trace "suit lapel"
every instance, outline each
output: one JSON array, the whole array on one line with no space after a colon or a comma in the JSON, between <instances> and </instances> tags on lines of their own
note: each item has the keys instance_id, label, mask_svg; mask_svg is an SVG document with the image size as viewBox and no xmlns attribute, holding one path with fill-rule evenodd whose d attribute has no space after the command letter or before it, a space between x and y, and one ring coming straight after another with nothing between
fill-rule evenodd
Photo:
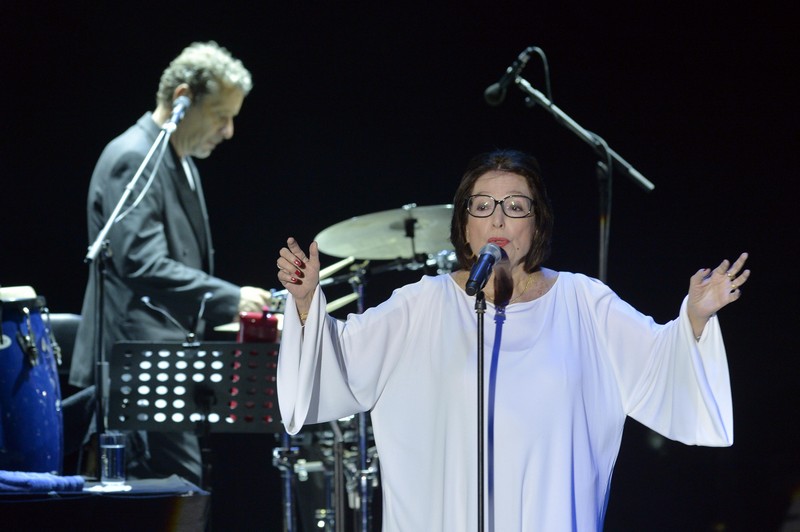
<instances>
[{"instance_id":1,"label":"suit lapel","mask_svg":"<svg viewBox=\"0 0 800 532\"><path fill-rule=\"evenodd\" d=\"M199 177L193 164L190 160L188 165L191 169L197 191L193 191L190 187L183 169L183 165L179 163L174 166L174 171L170 172L175 184L179 200L185 212L205 258L205 268L209 273L213 273L213 266L210 251L210 234L206 209Z\"/></svg>"},{"instance_id":2,"label":"suit lapel","mask_svg":"<svg viewBox=\"0 0 800 532\"><path fill-rule=\"evenodd\" d=\"M186 214L205 261L204 268L212 276L214 271L213 256L213 249L209 224L203 193L198 171L192 160L188 158L188 163L194 179L196 190L191 190L183 168L171 144L162 162L162 166L172 183L182 207ZM137 123L146 130L154 141L161 129L152 119L151 113L146 113Z\"/></svg>"},{"instance_id":3,"label":"suit lapel","mask_svg":"<svg viewBox=\"0 0 800 532\"><path fill-rule=\"evenodd\" d=\"M193 175L196 191L191 191L197 198L200 209L202 232L205 236L204 247L204 251L207 258L208 270L209 274L214 275L214 256L208 214L201 181L199 174L193 161L190 158L188 161Z\"/></svg>"}]
</instances>

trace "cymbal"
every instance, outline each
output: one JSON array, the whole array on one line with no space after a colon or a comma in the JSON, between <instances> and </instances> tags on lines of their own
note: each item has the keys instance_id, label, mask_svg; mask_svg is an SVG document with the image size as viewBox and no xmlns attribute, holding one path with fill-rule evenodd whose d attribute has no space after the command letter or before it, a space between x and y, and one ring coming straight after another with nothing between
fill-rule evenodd
<instances>
[{"instance_id":1,"label":"cymbal","mask_svg":"<svg viewBox=\"0 0 800 532\"><path fill-rule=\"evenodd\" d=\"M335 257L355 257L359 259L386 260L401 258L413 258L414 253L424 253L431 254L452 248L449 237L453 206L449 204L443 205L421 206L410 204L400 209L388 210L354 217L331 226L319 233L315 238L322 252ZM408 219L416 220L410 228L414 238L407 236Z\"/></svg>"}]
</instances>

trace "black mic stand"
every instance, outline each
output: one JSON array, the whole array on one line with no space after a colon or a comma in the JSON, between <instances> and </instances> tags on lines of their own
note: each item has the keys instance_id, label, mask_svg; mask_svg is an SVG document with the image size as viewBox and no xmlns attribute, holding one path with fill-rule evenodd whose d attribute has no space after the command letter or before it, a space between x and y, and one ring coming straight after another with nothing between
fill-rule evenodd
<instances>
[{"instance_id":1,"label":"black mic stand","mask_svg":"<svg viewBox=\"0 0 800 532\"><path fill-rule=\"evenodd\" d=\"M169 138L177 125L170 123L162 129L133 177L126 187L120 199L108 219L106 223L90 246L84 260L85 264L95 264L95 334L94 343L95 364L96 434L103 434L107 426L107 413L108 389L106 383L109 377L109 368L104 346L104 330L103 323L105 290L106 260L111 256L110 243L106 238L112 226L120 219L119 214L156 151L160 148L150 175L154 176L162 160L167 147ZM100 472L99 463L100 453L97 451L97 471Z\"/></svg>"},{"instance_id":2,"label":"black mic stand","mask_svg":"<svg viewBox=\"0 0 800 532\"><path fill-rule=\"evenodd\" d=\"M562 124L572 131L591 146L603 156L608 155L622 168L629 177L647 191L652 191L656 186L635 169L624 159L612 149L604 145L598 136L582 127L553 103L543 94L531 86L529 82L522 77L518 77L515 81L518 87L537 103L547 110Z\"/></svg>"},{"instance_id":3,"label":"black mic stand","mask_svg":"<svg viewBox=\"0 0 800 532\"><path fill-rule=\"evenodd\" d=\"M605 282L607 277L608 251L610 235L610 227L612 192L612 172L609 164L598 161L596 168L596 173L598 181L599 195L599 279Z\"/></svg>"},{"instance_id":4,"label":"black mic stand","mask_svg":"<svg viewBox=\"0 0 800 532\"><path fill-rule=\"evenodd\" d=\"M478 501L477 505L478 511L478 531L483 532L484 528L484 407L484 317L486 309L485 295L482 289L476 293L475 310L477 317L477 388L478 402L477 406L478 418L477 428L478 430Z\"/></svg>"},{"instance_id":5,"label":"black mic stand","mask_svg":"<svg viewBox=\"0 0 800 532\"><path fill-rule=\"evenodd\" d=\"M608 226L610 215L610 204L611 168L613 163L623 170L626 175L648 192L654 189L655 185L634 168L624 159L606 144L602 138L582 127L559 108L541 92L532 87L528 81L518 75L513 82L527 95L527 103L531 106L537 103L552 114L558 122L565 126L587 143L602 157L607 161L604 163L600 162L598 166L601 203L600 224L600 259L599 278L605 283L608 257L607 249L609 237ZM599 174L605 172L605 176Z\"/></svg>"}]
</instances>

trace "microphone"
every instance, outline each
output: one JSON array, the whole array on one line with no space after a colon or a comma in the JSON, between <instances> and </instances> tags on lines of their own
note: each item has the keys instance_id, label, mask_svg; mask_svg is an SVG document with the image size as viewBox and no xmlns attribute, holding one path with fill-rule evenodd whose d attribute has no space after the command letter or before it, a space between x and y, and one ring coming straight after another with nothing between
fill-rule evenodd
<instances>
[{"instance_id":1,"label":"microphone","mask_svg":"<svg viewBox=\"0 0 800 532\"><path fill-rule=\"evenodd\" d=\"M187 336L191 333L166 310L151 303L149 296L142 296L140 299L141 302L151 309L158 312L164 316L173 324L178 328L182 330Z\"/></svg>"},{"instance_id":2,"label":"microphone","mask_svg":"<svg viewBox=\"0 0 800 532\"><path fill-rule=\"evenodd\" d=\"M491 85L485 90L484 95L486 101L489 105L496 106L502 103L506 95L507 87L515 81L522 69L526 66L534 47L528 47L520 53L516 60L509 66L499 81Z\"/></svg>"},{"instance_id":3,"label":"microphone","mask_svg":"<svg viewBox=\"0 0 800 532\"><path fill-rule=\"evenodd\" d=\"M199 325L202 318L204 314L206 303L209 300L213 297L213 292L208 291L203 294L200 305L198 314L195 320L193 330L191 334L192 339L196 338Z\"/></svg>"},{"instance_id":4,"label":"microphone","mask_svg":"<svg viewBox=\"0 0 800 532\"><path fill-rule=\"evenodd\" d=\"M141 296L140 301L149 308L161 314L186 335L186 343L190 344L195 342L195 332L189 331L165 309L162 308L151 303L149 296ZM204 308L205 302L207 300L212 296L210 292L206 292L201 301L201 309Z\"/></svg>"},{"instance_id":5,"label":"microphone","mask_svg":"<svg viewBox=\"0 0 800 532\"><path fill-rule=\"evenodd\" d=\"M466 286L466 292L469 296L473 296L484 287L491 273L493 265L501 259L502 253L501 248L495 244L489 243L481 248L477 262L472 267Z\"/></svg>"},{"instance_id":6,"label":"microphone","mask_svg":"<svg viewBox=\"0 0 800 532\"><path fill-rule=\"evenodd\" d=\"M191 100L186 96L180 96L174 100L171 117L162 127L162 129L168 129L171 133L176 129L178 124L183 118L185 113L191 105Z\"/></svg>"}]
</instances>

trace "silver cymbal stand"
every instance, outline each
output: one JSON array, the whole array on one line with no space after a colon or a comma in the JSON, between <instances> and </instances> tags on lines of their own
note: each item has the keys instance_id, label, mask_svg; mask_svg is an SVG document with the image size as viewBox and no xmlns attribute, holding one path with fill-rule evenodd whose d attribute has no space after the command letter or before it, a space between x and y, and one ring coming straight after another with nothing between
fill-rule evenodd
<instances>
[{"instance_id":1,"label":"silver cymbal stand","mask_svg":"<svg viewBox=\"0 0 800 532\"><path fill-rule=\"evenodd\" d=\"M358 480L359 495L358 518L355 529L356 532L370 532L372 523L371 503L372 499L372 488L375 482L377 469L368 466L368 454L367 413L362 412L358 414L358 469L355 474ZM365 308L365 289L367 272L365 267L358 268L349 281L358 297L357 302L358 314L364 313Z\"/></svg>"},{"instance_id":2,"label":"silver cymbal stand","mask_svg":"<svg viewBox=\"0 0 800 532\"><path fill-rule=\"evenodd\" d=\"M294 501L292 493L293 481L295 465L298 455L298 447L291 447L291 442L289 434L284 431L281 436L281 446L273 448L273 466L281 471L282 487L283 523L283 532L297 532L297 523L294 510Z\"/></svg>"}]
</instances>

